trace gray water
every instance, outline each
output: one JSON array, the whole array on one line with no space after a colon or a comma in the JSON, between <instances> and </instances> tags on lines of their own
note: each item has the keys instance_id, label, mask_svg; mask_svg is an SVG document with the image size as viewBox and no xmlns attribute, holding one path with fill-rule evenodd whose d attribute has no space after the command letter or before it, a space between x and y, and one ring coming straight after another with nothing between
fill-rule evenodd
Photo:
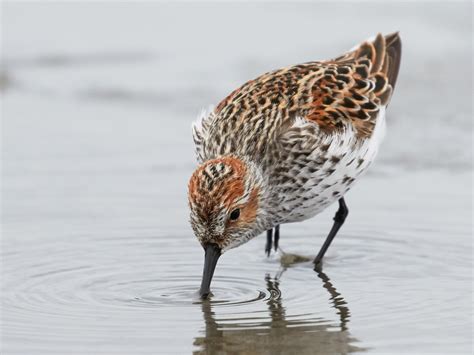
<instances>
[{"instance_id":1,"label":"gray water","mask_svg":"<svg viewBox=\"0 0 474 355\"><path fill-rule=\"evenodd\" d=\"M373 3L227 4L76 3L4 4L1 86L2 94L2 135L1 354L182 354L189 353L226 354L441 353L472 353L472 202L471 3ZM279 254L265 258L263 236L225 254L220 260L212 287L214 296L209 303L197 298L204 255L188 224L187 181L195 166L189 125L201 108L216 102L240 84L265 71L289 64L334 56L375 33L400 30L405 50L398 87L389 109L387 137L372 169L346 197L351 214L329 251L322 272L315 273L310 262L282 265ZM314 258L330 227L335 206L317 217L302 223L282 226L281 246L285 252Z\"/></svg>"}]
</instances>

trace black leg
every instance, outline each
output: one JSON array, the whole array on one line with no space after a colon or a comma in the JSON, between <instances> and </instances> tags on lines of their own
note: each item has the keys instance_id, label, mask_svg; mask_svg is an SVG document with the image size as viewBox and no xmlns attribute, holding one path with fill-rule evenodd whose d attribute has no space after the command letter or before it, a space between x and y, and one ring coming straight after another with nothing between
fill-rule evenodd
<instances>
[{"instance_id":1,"label":"black leg","mask_svg":"<svg viewBox=\"0 0 474 355\"><path fill-rule=\"evenodd\" d=\"M278 225L275 227L274 242L274 250L277 251L278 249L279 240L280 234L280 225Z\"/></svg>"},{"instance_id":2,"label":"black leg","mask_svg":"<svg viewBox=\"0 0 474 355\"><path fill-rule=\"evenodd\" d=\"M274 241L273 238L273 229L267 230L267 240L266 244L265 251L267 254L267 256L271 256L270 255L273 243L274 249L276 252L278 248L279 239L280 235L279 233L280 231L280 227L278 224L274 229Z\"/></svg>"},{"instance_id":3,"label":"black leg","mask_svg":"<svg viewBox=\"0 0 474 355\"><path fill-rule=\"evenodd\" d=\"M269 229L268 231L267 229L267 240L266 244L265 251L267 254L267 256L270 256L270 254L272 247L272 235L273 229Z\"/></svg>"},{"instance_id":4,"label":"black leg","mask_svg":"<svg viewBox=\"0 0 474 355\"><path fill-rule=\"evenodd\" d=\"M341 226L342 226L349 212L343 197L339 201L339 208L335 215L334 219L334 223L323 245L318 254L314 260L315 267L317 267L321 262L326 252Z\"/></svg>"}]
</instances>

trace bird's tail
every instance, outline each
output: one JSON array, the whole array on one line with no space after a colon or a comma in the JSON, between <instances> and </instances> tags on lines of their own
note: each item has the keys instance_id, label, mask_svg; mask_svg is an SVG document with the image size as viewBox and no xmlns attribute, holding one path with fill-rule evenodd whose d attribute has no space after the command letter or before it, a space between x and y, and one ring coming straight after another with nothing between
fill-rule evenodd
<instances>
[{"instance_id":1,"label":"bird's tail","mask_svg":"<svg viewBox=\"0 0 474 355\"><path fill-rule=\"evenodd\" d=\"M387 104L393 92L397 79L400 65L401 55L401 40L398 31L384 36L379 33L373 38L368 40L357 46L347 53L335 60L340 61L350 61L367 68L369 72L364 75L374 80L376 86L374 90L375 95L380 99L382 104Z\"/></svg>"},{"instance_id":2,"label":"bird's tail","mask_svg":"<svg viewBox=\"0 0 474 355\"><path fill-rule=\"evenodd\" d=\"M387 35L383 37L385 41L385 53L382 70L387 76L389 83L394 90L397 79L400 66L401 57L402 51L402 46L400 37L397 31Z\"/></svg>"}]
</instances>

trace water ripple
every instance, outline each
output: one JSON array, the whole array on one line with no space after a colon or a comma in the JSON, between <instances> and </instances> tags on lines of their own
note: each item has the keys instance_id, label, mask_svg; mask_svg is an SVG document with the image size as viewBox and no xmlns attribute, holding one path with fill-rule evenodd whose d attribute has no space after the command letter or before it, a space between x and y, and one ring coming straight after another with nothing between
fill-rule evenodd
<instances>
[{"instance_id":1,"label":"water ripple","mask_svg":"<svg viewBox=\"0 0 474 355\"><path fill-rule=\"evenodd\" d=\"M311 261L290 265L280 264L278 256L268 259L262 256L262 251L230 252L221 258L212 285L212 295L209 300L200 300L198 293L202 268L202 253L194 243L184 243L181 236L131 237L77 237L69 242L47 241L40 245L10 245L2 254L4 268L3 293L3 317L9 339L34 338L47 349L47 341L57 344L62 338L71 340L77 334L87 333L91 342L98 337L95 333L108 329L113 339L135 326L145 337L155 337L157 333L168 334L167 328L180 325L184 320L190 328L201 328L194 341L196 353L218 351L223 345L238 351L236 344L250 342L274 349L296 349L304 355L316 347L327 353L359 351L364 349L349 332L352 315L349 302L328 275L332 271L350 293L350 299L365 311L357 316L366 324L380 325L380 312L385 312L392 326L416 326L421 321L429 324L443 319L431 309L435 303L440 313L447 317L454 303L452 294L443 293L444 303L428 294L418 302L414 302L421 289L435 283L441 276L448 280L462 267L466 267L471 262L458 251L464 246L451 243L442 246L448 255L454 254L460 256L448 266L443 259L435 259L426 257L441 245L428 244L433 229L391 226L390 233L355 226L337 240L337 248L332 249L324 263L325 272L312 270ZM293 252L308 244L309 238L303 234L292 238ZM459 277L449 283L451 292L461 294L465 283ZM398 290L407 296L395 302L386 300L396 295L385 290ZM43 321L41 329L34 325L39 318ZM366 286L365 279L370 279L370 291ZM315 256L303 254L305 260ZM407 320L407 311L414 316ZM299 339L298 345L291 337ZM400 268L401 260L406 267ZM378 268L385 265L383 272Z\"/></svg>"}]
</instances>

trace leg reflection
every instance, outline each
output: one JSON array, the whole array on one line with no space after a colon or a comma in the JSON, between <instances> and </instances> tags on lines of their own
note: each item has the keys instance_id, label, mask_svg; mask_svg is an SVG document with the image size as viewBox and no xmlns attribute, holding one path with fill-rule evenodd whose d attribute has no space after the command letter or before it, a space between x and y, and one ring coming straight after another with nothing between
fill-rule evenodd
<instances>
[{"instance_id":1,"label":"leg reflection","mask_svg":"<svg viewBox=\"0 0 474 355\"><path fill-rule=\"evenodd\" d=\"M331 301L332 301L334 307L339 315L340 319L340 327L342 331L347 330L347 324L349 320L350 316L350 312L347 303L340 293L336 289L331 282L328 276L321 270L315 270L318 276L323 282L323 287L329 292Z\"/></svg>"}]
</instances>

